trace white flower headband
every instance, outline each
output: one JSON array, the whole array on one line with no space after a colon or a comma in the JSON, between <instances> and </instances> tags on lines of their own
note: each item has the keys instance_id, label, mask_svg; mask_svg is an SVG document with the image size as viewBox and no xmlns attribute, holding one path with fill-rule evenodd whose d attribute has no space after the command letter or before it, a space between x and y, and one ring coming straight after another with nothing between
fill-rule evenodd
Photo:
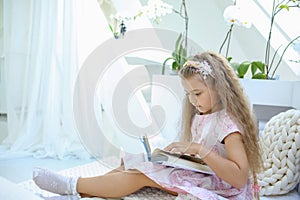
<instances>
[{"instance_id":1,"label":"white flower headband","mask_svg":"<svg viewBox=\"0 0 300 200\"><path fill-rule=\"evenodd\" d=\"M202 75L204 80L205 79L206 79L208 75L212 76L213 78L213 72L212 68L207 61L200 61L202 62L192 60L188 60L188 62L187 60L183 66L184 68L189 67L193 68L196 74L197 73L198 73Z\"/></svg>"}]
</instances>

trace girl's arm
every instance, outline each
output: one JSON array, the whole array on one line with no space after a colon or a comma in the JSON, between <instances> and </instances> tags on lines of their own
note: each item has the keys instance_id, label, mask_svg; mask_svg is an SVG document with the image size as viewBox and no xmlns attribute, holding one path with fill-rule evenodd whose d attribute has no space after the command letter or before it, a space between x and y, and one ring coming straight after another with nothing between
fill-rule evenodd
<instances>
[{"instance_id":1,"label":"girl's arm","mask_svg":"<svg viewBox=\"0 0 300 200\"><path fill-rule=\"evenodd\" d=\"M229 135L224 139L227 158L221 156L214 152L208 152L209 150L203 147L200 148L199 155L207 155L202 158L205 163L210 166L210 167L216 174L218 176L234 187L239 188L243 188L247 182L249 173L249 169L247 157L242 139L241 133L236 132Z\"/></svg>"},{"instance_id":2,"label":"girl's arm","mask_svg":"<svg viewBox=\"0 0 300 200\"><path fill-rule=\"evenodd\" d=\"M192 143L176 142L172 144L165 148L165 150L173 152L178 152L190 154L198 154L202 159L216 174L218 176L225 181L230 184L234 187L239 188L243 188L247 182L249 173L249 169L247 157L241 135L238 131L227 136L224 140L227 158L223 157L203 146L197 143Z\"/></svg>"}]
</instances>

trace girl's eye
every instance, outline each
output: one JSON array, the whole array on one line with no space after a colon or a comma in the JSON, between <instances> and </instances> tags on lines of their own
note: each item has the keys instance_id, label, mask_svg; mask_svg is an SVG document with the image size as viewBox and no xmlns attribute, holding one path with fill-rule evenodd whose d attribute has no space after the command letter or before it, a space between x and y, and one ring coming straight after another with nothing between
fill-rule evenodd
<instances>
[{"instance_id":1,"label":"girl's eye","mask_svg":"<svg viewBox=\"0 0 300 200\"><path fill-rule=\"evenodd\" d=\"M196 96L198 96L202 93L195 93Z\"/></svg>"}]
</instances>

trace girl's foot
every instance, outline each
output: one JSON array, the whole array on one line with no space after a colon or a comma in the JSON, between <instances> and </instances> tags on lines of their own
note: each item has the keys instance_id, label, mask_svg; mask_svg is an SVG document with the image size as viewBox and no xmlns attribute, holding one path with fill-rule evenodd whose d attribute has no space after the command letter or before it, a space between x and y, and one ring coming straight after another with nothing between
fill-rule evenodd
<instances>
[{"instance_id":1,"label":"girl's foot","mask_svg":"<svg viewBox=\"0 0 300 200\"><path fill-rule=\"evenodd\" d=\"M46 190L50 192L62 195L78 195L76 188L78 177L67 177L56 173L46 169L39 168L35 168L33 171L33 180L40 189Z\"/></svg>"}]
</instances>

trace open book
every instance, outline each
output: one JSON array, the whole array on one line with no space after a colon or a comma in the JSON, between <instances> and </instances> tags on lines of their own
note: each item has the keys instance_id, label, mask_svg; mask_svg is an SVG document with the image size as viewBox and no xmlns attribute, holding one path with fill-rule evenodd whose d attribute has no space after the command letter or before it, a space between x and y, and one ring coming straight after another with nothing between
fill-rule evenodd
<instances>
[{"instance_id":1,"label":"open book","mask_svg":"<svg viewBox=\"0 0 300 200\"><path fill-rule=\"evenodd\" d=\"M199 172L210 174L214 174L214 173L208 165L204 163L201 159L193 156L182 154L172 153L159 149L155 149L151 154L151 162L159 163L168 166L177 168L181 168Z\"/></svg>"},{"instance_id":2,"label":"open book","mask_svg":"<svg viewBox=\"0 0 300 200\"><path fill-rule=\"evenodd\" d=\"M148 161L149 161L176 168L180 168L195 171L204 173L209 174L214 174L210 167L199 158L185 154L171 153L157 148L152 152L149 144L148 141L147 137L143 137L141 140L144 145L147 155Z\"/></svg>"}]
</instances>

